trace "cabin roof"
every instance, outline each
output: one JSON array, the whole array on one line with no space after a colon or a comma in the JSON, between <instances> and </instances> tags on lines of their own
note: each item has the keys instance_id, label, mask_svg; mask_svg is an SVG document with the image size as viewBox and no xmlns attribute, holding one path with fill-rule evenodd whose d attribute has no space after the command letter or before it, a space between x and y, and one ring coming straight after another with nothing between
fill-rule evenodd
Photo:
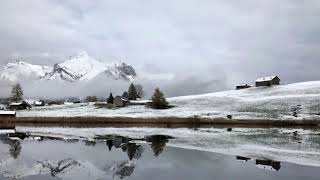
<instances>
[{"instance_id":1,"label":"cabin roof","mask_svg":"<svg viewBox=\"0 0 320 180\"><path fill-rule=\"evenodd\" d=\"M0 111L0 115L14 115L17 113L14 111Z\"/></svg>"},{"instance_id":2,"label":"cabin roof","mask_svg":"<svg viewBox=\"0 0 320 180\"><path fill-rule=\"evenodd\" d=\"M23 103L20 102L18 103L10 103L10 105L21 105Z\"/></svg>"},{"instance_id":3,"label":"cabin roof","mask_svg":"<svg viewBox=\"0 0 320 180\"><path fill-rule=\"evenodd\" d=\"M279 76L272 76L268 77L263 77L256 79L256 82L261 82L270 81L278 77Z\"/></svg>"}]
</instances>

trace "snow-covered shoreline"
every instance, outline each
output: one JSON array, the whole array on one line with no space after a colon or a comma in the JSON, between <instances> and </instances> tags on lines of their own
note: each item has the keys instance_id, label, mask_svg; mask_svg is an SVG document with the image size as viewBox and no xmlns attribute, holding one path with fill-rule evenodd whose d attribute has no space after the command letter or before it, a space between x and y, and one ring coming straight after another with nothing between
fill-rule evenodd
<instances>
[{"instance_id":1,"label":"snow-covered shoreline","mask_svg":"<svg viewBox=\"0 0 320 180\"><path fill-rule=\"evenodd\" d=\"M142 106L129 106L117 109L112 109L98 108L91 104L60 105L54 106L35 107L31 110L19 111L16 117L120 117L143 118L174 117L185 118L189 117L210 118L225 118L229 115L232 115L234 119L252 119L297 120L320 120L320 81L307 82L276 86L252 88L241 90L233 90L206 94L168 98L168 102L176 107L164 110L157 110ZM298 112L294 117L294 111Z\"/></svg>"}]
</instances>

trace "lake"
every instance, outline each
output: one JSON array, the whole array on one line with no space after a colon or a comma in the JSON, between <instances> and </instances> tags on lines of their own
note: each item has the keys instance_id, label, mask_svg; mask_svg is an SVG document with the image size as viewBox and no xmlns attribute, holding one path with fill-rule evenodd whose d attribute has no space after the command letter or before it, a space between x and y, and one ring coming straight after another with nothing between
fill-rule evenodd
<instances>
[{"instance_id":1,"label":"lake","mask_svg":"<svg viewBox=\"0 0 320 180\"><path fill-rule=\"evenodd\" d=\"M299 135L293 135L289 132L297 130L287 129L234 129L231 133L223 129L185 129L145 128L50 128L17 127L18 133L2 134L0 144L0 179L54 179L130 179L134 180L167 179L200 179L204 180L219 179L241 179L245 180L284 179L292 180L299 179L320 179L320 168L317 160L320 156L317 150L319 144L318 131L298 130ZM229 139L246 146L256 145L255 151L239 147ZM288 155L284 159L278 158L283 154ZM272 149L274 145L279 147L278 151ZM308 148L303 151L301 144Z\"/></svg>"}]
</instances>

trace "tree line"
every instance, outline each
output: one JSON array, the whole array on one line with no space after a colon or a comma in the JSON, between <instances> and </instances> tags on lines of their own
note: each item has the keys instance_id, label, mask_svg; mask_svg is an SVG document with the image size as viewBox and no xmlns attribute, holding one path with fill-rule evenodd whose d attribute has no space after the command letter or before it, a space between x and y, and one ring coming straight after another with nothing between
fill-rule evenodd
<instances>
[{"instance_id":1,"label":"tree line","mask_svg":"<svg viewBox=\"0 0 320 180\"><path fill-rule=\"evenodd\" d=\"M145 95L142 84L136 84L131 83L128 89L128 91L123 92L122 97L123 98L129 100L135 100L140 99ZM156 88L151 98L151 104L150 104L152 108L161 109L168 108L169 104L166 99L164 93L158 88ZM23 100L23 90L20 84L18 83L12 87L10 98L11 102L19 102ZM88 96L85 98L86 102L97 102L98 98L95 96ZM107 103L108 103L112 104L114 100L113 94L111 93L110 93L108 98L107 99Z\"/></svg>"}]
</instances>

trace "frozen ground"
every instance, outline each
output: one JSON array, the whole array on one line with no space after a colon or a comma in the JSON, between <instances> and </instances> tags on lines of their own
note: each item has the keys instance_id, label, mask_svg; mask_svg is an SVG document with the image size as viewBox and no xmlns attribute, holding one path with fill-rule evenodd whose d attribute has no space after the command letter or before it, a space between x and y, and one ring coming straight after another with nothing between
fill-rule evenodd
<instances>
[{"instance_id":1,"label":"frozen ground","mask_svg":"<svg viewBox=\"0 0 320 180\"><path fill-rule=\"evenodd\" d=\"M118 116L125 117L189 117L196 116L214 118L219 117L226 117L229 113L236 119L312 119L320 119L319 112L320 114L320 81L307 82L269 87L250 88L250 89L226 91L214 93L199 95L168 98L169 103L177 107L165 110L156 110L148 108L144 106L130 106L123 108L109 110L105 108L98 109L94 105L90 104L62 105L39 107L35 107L31 110L19 111L17 117L68 117L81 116L104 117L116 117ZM297 117L293 116L296 111Z\"/></svg>"},{"instance_id":2,"label":"frozen ground","mask_svg":"<svg viewBox=\"0 0 320 180\"><path fill-rule=\"evenodd\" d=\"M134 138L142 138L151 135L167 135L175 137L175 139L169 141L169 146L213 152L232 155L242 156L259 159L269 159L277 161L282 161L305 165L320 166L320 130L288 129L280 129L276 128L268 129L251 129L235 128L232 132L228 132L224 129L205 128L193 129L180 128L176 129L152 128L88 128L84 129L80 128L54 128L50 127L46 128L24 127L17 127L17 131L22 132L29 132L34 135L56 136L58 137L69 138L92 139L97 135L110 135L114 134ZM297 135L292 134L297 130Z\"/></svg>"}]
</instances>

